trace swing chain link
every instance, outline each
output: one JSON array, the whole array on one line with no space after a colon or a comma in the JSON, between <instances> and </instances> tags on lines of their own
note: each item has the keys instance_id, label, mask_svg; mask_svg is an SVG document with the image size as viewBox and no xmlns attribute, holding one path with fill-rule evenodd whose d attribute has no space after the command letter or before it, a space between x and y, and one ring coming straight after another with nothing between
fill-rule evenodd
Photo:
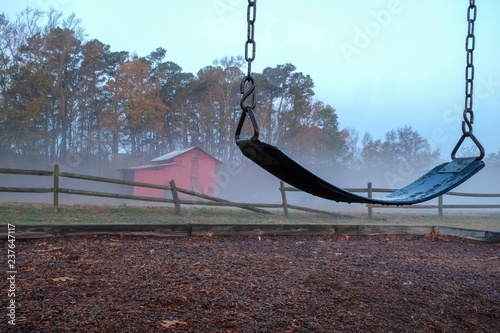
<instances>
[{"instance_id":1,"label":"swing chain link","mask_svg":"<svg viewBox=\"0 0 500 333\"><path fill-rule=\"evenodd\" d=\"M472 125L474 121L473 104L473 84L474 76L473 53L475 46L474 26L477 15L477 8L475 5L474 0L470 0L470 5L467 12L468 28L468 32L465 45L467 54L467 62L465 74L466 85L465 90L465 107L463 116L464 120L462 123L462 131L464 135L468 135L473 132Z\"/></svg>"},{"instance_id":2,"label":"swing chain link","mask_svg":"<svg viewBox=\"0 0 500 333\"><path fill-rule=\"evenodd\" d=\"M248 0L247 15L247 39L245 43L245 53L244 57L247 63L247 75L242 80L240 84L240 92L242 96L240 102L240 106L242 110L235 137L238 141L240 134L246 115L248 115L251 121L254 131L254 135L252 136L252 140L258 140L259 132L259 127L253 112L256 106L255 85L255 80L252 75L252 63L255 59L256 51L256 43L254 38L256 15L256 0ZM250 98L250 103L246 102Z\"/></svg>"},{"instance_id":3,"label":"swing chain link","mask_svg":"<svg viewBox=\"0 0 500 333\"><path fill-rule=\"evenodd\" d=\"M472 124L474 123L473 100L473 85L474 75L473 52L475 48L475 35L474 31L475 27L475 23L477 16L477 7L475 4L475 0L470 0L467 12L468 30L466 38L465 47L467 54L467 58L465 73L465 79L466 83L465 88L465 102L462 125L462 137L460 138L452 152L451 157L454 161L457 151L467 136L475 143L480 152L480 156L475 159L480 160L485 156L484 149L473 133L473 129Z\"/></svg>"},{"instance_id":4,"label":"swing chain link","mask_svg":"<svg viewBox=\"0 0 500 333\"><path fill-rule=\"evenodd\" d=\"M245 44L245 59L248 65L247 76L250 77L251 75L251 67L252 63L255 59L256 51L256 43L254 37L254 30L256 18L256 0L248 0L247 17L247 40Z\"/></svg>"}]
</instances>

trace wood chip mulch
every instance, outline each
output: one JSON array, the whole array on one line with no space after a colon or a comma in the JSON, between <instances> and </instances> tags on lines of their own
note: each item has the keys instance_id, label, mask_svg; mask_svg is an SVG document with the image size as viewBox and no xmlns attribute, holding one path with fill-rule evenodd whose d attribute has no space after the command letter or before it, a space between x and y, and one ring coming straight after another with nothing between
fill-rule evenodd
<instances>
[{"instance_id":1,"label":"wood chip mulch","mask_svg":"<svg viewBox=\"0 0 500 333\"><path fill-rule=\"evenodd\" d=\"M105 236L71 237L17 241L16 326L8 325L6 315L0 324L0 331L17 332L311 332L500 332L500 245L428 234L424 236L334 236L154 238ZM6 284L1 303L7 301Z\"/></svg>"}]
</instances>

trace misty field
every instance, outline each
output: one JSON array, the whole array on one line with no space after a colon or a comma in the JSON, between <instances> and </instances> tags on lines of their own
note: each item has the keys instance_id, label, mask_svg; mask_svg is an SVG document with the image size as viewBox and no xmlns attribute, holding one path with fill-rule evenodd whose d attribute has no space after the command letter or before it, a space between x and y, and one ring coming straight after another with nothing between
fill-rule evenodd
<instances>
[{"instance_id":1,"label":"misty field","mask_svg":"<svg viewBox=\"0 0 500 333\"><path fill-rule=\"evenodd\" d=\"M324 215L291 211L289 219L285 218L282 211L278 210L272 211L272 214L263 214L236 209L223 209L191 208L183 209L181 216L176 215L174 209L170 207L153 206L133 206L65 205L60 207L59 213L54 213L52 206L47 204L24 204L2 203L0 207L0 222L4 223L27 224L184 224L188 223L207 224L337 224L361 225L366 224L390 225L443 226L481 230L500 230L500 212L496 211L487 212L474 210L452 212L440 217L435 213L409 213L402 210L388 212L384 210L375 212L372 219L368 219L366 213L341 213L334 215Z\"/></svg>"}]
</instances>

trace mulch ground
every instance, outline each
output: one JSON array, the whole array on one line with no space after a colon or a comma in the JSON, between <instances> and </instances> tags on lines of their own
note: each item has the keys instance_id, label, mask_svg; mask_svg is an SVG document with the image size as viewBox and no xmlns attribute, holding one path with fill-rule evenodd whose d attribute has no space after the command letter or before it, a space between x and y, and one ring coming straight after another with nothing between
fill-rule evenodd
<instances>
[{"instance_id":1,"label":"mulch ground","mask_svg":"<svg viewBox=\"0 0 500 333\"><path fill-rule=\"evenodd\" d=\"M101 236L56 238L24 241L17 240L16 326L8 325L6 315L0 324L0 331L25 332L384 332L499 332L500 314L500 246L456 238L428 235L424 236L316 237L232 237L154 238ZM7 300L7 291L4 285L2 304Z\"/></svg>"}]
</instances>

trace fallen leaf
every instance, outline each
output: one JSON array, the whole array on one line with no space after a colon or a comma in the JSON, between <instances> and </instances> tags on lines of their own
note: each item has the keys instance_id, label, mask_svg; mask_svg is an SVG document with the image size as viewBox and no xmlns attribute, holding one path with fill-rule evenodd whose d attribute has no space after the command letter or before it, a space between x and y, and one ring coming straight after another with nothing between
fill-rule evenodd
<instances>
[{"instance_id":1,"label":"fallen leaf","mask_svg":"<svg viewBox=\"0 0 500 333\"><path fill-rule=\"evenodd\" d=\"M161 322L160 320L160 325L165 328L170 328L174 326L181 325L187 325L187 322L178 320L162 320Z\"/></svg>"},{"instance_id":2,"label":"fallen leaf","mask_svg":"<svg viewBox=\"0 0 500 333\"><path fill-rule=\"evenodd\" d=\"M56 278L53 278L52 281L56 282L60 282L73 281L74 279L70 277L60 277Z\"/></svg>"}]
</instances>

